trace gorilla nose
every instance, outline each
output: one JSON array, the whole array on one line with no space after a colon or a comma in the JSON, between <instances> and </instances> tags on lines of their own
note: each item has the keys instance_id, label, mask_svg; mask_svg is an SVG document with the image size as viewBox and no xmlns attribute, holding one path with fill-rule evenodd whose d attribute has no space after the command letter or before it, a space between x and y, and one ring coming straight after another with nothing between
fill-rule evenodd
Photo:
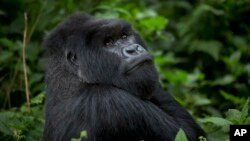
<instances>
[{"instance_id":1,"label":"gorilla nose","mask_svg":"<svg viewBox=\"0 0 250 141\"><path fill-rule=\"evenodd\" d=\"M124 56L129 57L135 56L145 53L146 50L141 46L138 44L134 44L132 45L131 45L124 47L122 51Z\"/></svg>"}]
</instances>

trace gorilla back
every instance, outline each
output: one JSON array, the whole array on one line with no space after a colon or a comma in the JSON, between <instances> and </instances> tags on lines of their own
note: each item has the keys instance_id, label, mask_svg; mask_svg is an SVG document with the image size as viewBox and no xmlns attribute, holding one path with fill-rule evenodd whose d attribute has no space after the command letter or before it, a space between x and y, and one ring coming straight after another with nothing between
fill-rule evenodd
<instances>
[{"instance_id":1,"label":"gorilla back","mask_svg":"<svg viewBox=\"0 0 250 141\"><path fill-rule=\"evenodd\" d=\"M140 37L131 27L128 23L122 20L111 19L113 20L97 19L84 13L79 13L71 16L53 30L50 35L46 37L44 43L47 61L46 74L46 85L47 83L45 126L43 137L43 141L68 141L72 138L79 137L81 131L86 130L88 134L86 141L138 141L142 140L149 141L173 141L179 129L182 128L190 141L198 141L198 136L204 136L204 132L185 109L180 106L168 93L164 92L159 83L158 79L158 75L151 56L148 52L147 48Z\"/></svg>"}]
</instances>

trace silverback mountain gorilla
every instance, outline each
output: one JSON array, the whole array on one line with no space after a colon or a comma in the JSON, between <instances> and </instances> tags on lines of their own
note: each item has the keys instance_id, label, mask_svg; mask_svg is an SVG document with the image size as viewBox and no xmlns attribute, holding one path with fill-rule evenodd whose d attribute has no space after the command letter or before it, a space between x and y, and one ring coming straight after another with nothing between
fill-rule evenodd
<instances>
[{"instance_id":1,"label":"silverback mountain gorilla","mask_svg":"<svg viewBox=\"0 0 250 141\"><path fill-rule=\"evenodd\" d=\"M45 128L43 138L44 141L69 141L74 137L79 137L81 131L86 130L88 134L86 141L173 141L180 128L184 130L189 140L190 141L197 141L200 136L204 136L204 132L185 109L180 106L171 96L162 89L159 83L157 73L152 58L149 54L145 45L137 33L132 30L131 25L122 20L111 19L113 20L98 19L83 13L78 13L71 16L64 22L54 29L50 35L45 40L44 44L47 61L46 76L47 91L46 100L46 111Z\"/></svg>"}]
</instances>

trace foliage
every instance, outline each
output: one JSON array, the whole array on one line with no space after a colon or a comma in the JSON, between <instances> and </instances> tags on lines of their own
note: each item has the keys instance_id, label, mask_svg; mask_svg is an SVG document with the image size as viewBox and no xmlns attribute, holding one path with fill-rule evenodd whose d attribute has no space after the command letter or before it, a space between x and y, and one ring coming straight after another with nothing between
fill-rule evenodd
<instances>
[{"instance_id":1,"label":"foliage","mask_svg":"<svg viewBox=\"0 0 250 141\"><path fill-rule=\"evenodd\" d=\"M241 111L236 109L228 109L228 111L224 114L226 115L225 118L221 117L207 117L201 120L202 123L206 123L208 128L207 127L207 132L210 133L210 140L216 141L225 140L228 138L229 130L229 126L234 124L238 125L245 124L250 124L250 120L249 105L249 101L250 99L248 99L245 103ZM223 133L228 133L226 134L221 134Z\"/></svg>"},{"instance_id":2,"label":"foliage","mask_svg":"<svg viewBox=\"0 0 250 141\"><path fill-rule=\"evenodd\" d=\"M43 110L43 106L42 104L44 100L44 93L42 93L31 99L31 109L30 113L27 113L27 109L26 105L22 105L21 107L17 108L13 108L7 111L4 111L0 112L0 139L6 141L21 140L32 141L36 140L40 140L42 134L44 122L42 108Z\"/></svg>"},{"instance_id":3,"label":"foliage","mask_svg":"<svg viewBox=\"0 0 250 141\"><path fill-rule=\"evenodd\" d=\"M187 137L185 133L182 129L180 129L177 134L175 140L176 141L188 141Z\"/></svg>"},{"instance_id":4,"label":"foliage","mask_svg":"<svg viewBox=\"0 0 250 141\"><path fill-rule=\"evenodd\" d=\"M61 1L51 0L4 0L0 2L0 69L0 112L0 140L37 140L41 137L44 120L43 118L44 90L44 63L42 47L42 41L45 35L57 24L67 16L77 11L85 11L100 18L122 18L132 23L135 29L141 34L148 44L155 59L160 76L160 80L164 88L170 92L183 106L190 110L190 112L199 122L208 134L208 140L219 141L224 141L229 139L228 133L230 124L250 124L249 104L250 82L250 29L249 24L250 4L249 0L243 0L239 1L231 0L210 0L204 1L192 0L182 0L178 1L172 0L136 0L132 2L125 0L87 0L83 1L75 0L65 0ZM26 56L31 104L31 111L27 112L26 105L23 66L21 60L22 54L22 43L24 24L24 12L28 13L28 22Z\"/></svg>"},{"instance_id":5,"label":"foliage","mask_svg":"<svg viewBox=\"0 0 250 141\"><path fill-rule=\"evenodd\" d=\"M81 141L85 138L87 138L87 131L83 130L85 131L81 131L80 136L80 138L76 139L74 138L70 140L72 141Z\"/></svg>"}]
</instances>

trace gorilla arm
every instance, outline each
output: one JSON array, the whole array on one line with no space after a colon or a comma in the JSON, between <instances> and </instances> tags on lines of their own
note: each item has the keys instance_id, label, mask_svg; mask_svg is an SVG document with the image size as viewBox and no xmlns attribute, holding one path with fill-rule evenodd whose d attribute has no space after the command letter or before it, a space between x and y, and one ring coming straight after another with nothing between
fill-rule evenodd
<instances>
[{"instance_id":1,"label":"gorilla arm","mask_svg":"<svg viewBox=\"0 0 250 141\"><path fill-rule=\"evenodd\" d=\"M171 116L179 123L181 127L189 138L189 140L197 140L199 136L205 136L205 133L201 128L193 119L189 113L181 106L179 104L170 94L166 92L159 86L153 93L152 98L149 100L156 105L166 113Z\"/></svg>"}]
</instances>

